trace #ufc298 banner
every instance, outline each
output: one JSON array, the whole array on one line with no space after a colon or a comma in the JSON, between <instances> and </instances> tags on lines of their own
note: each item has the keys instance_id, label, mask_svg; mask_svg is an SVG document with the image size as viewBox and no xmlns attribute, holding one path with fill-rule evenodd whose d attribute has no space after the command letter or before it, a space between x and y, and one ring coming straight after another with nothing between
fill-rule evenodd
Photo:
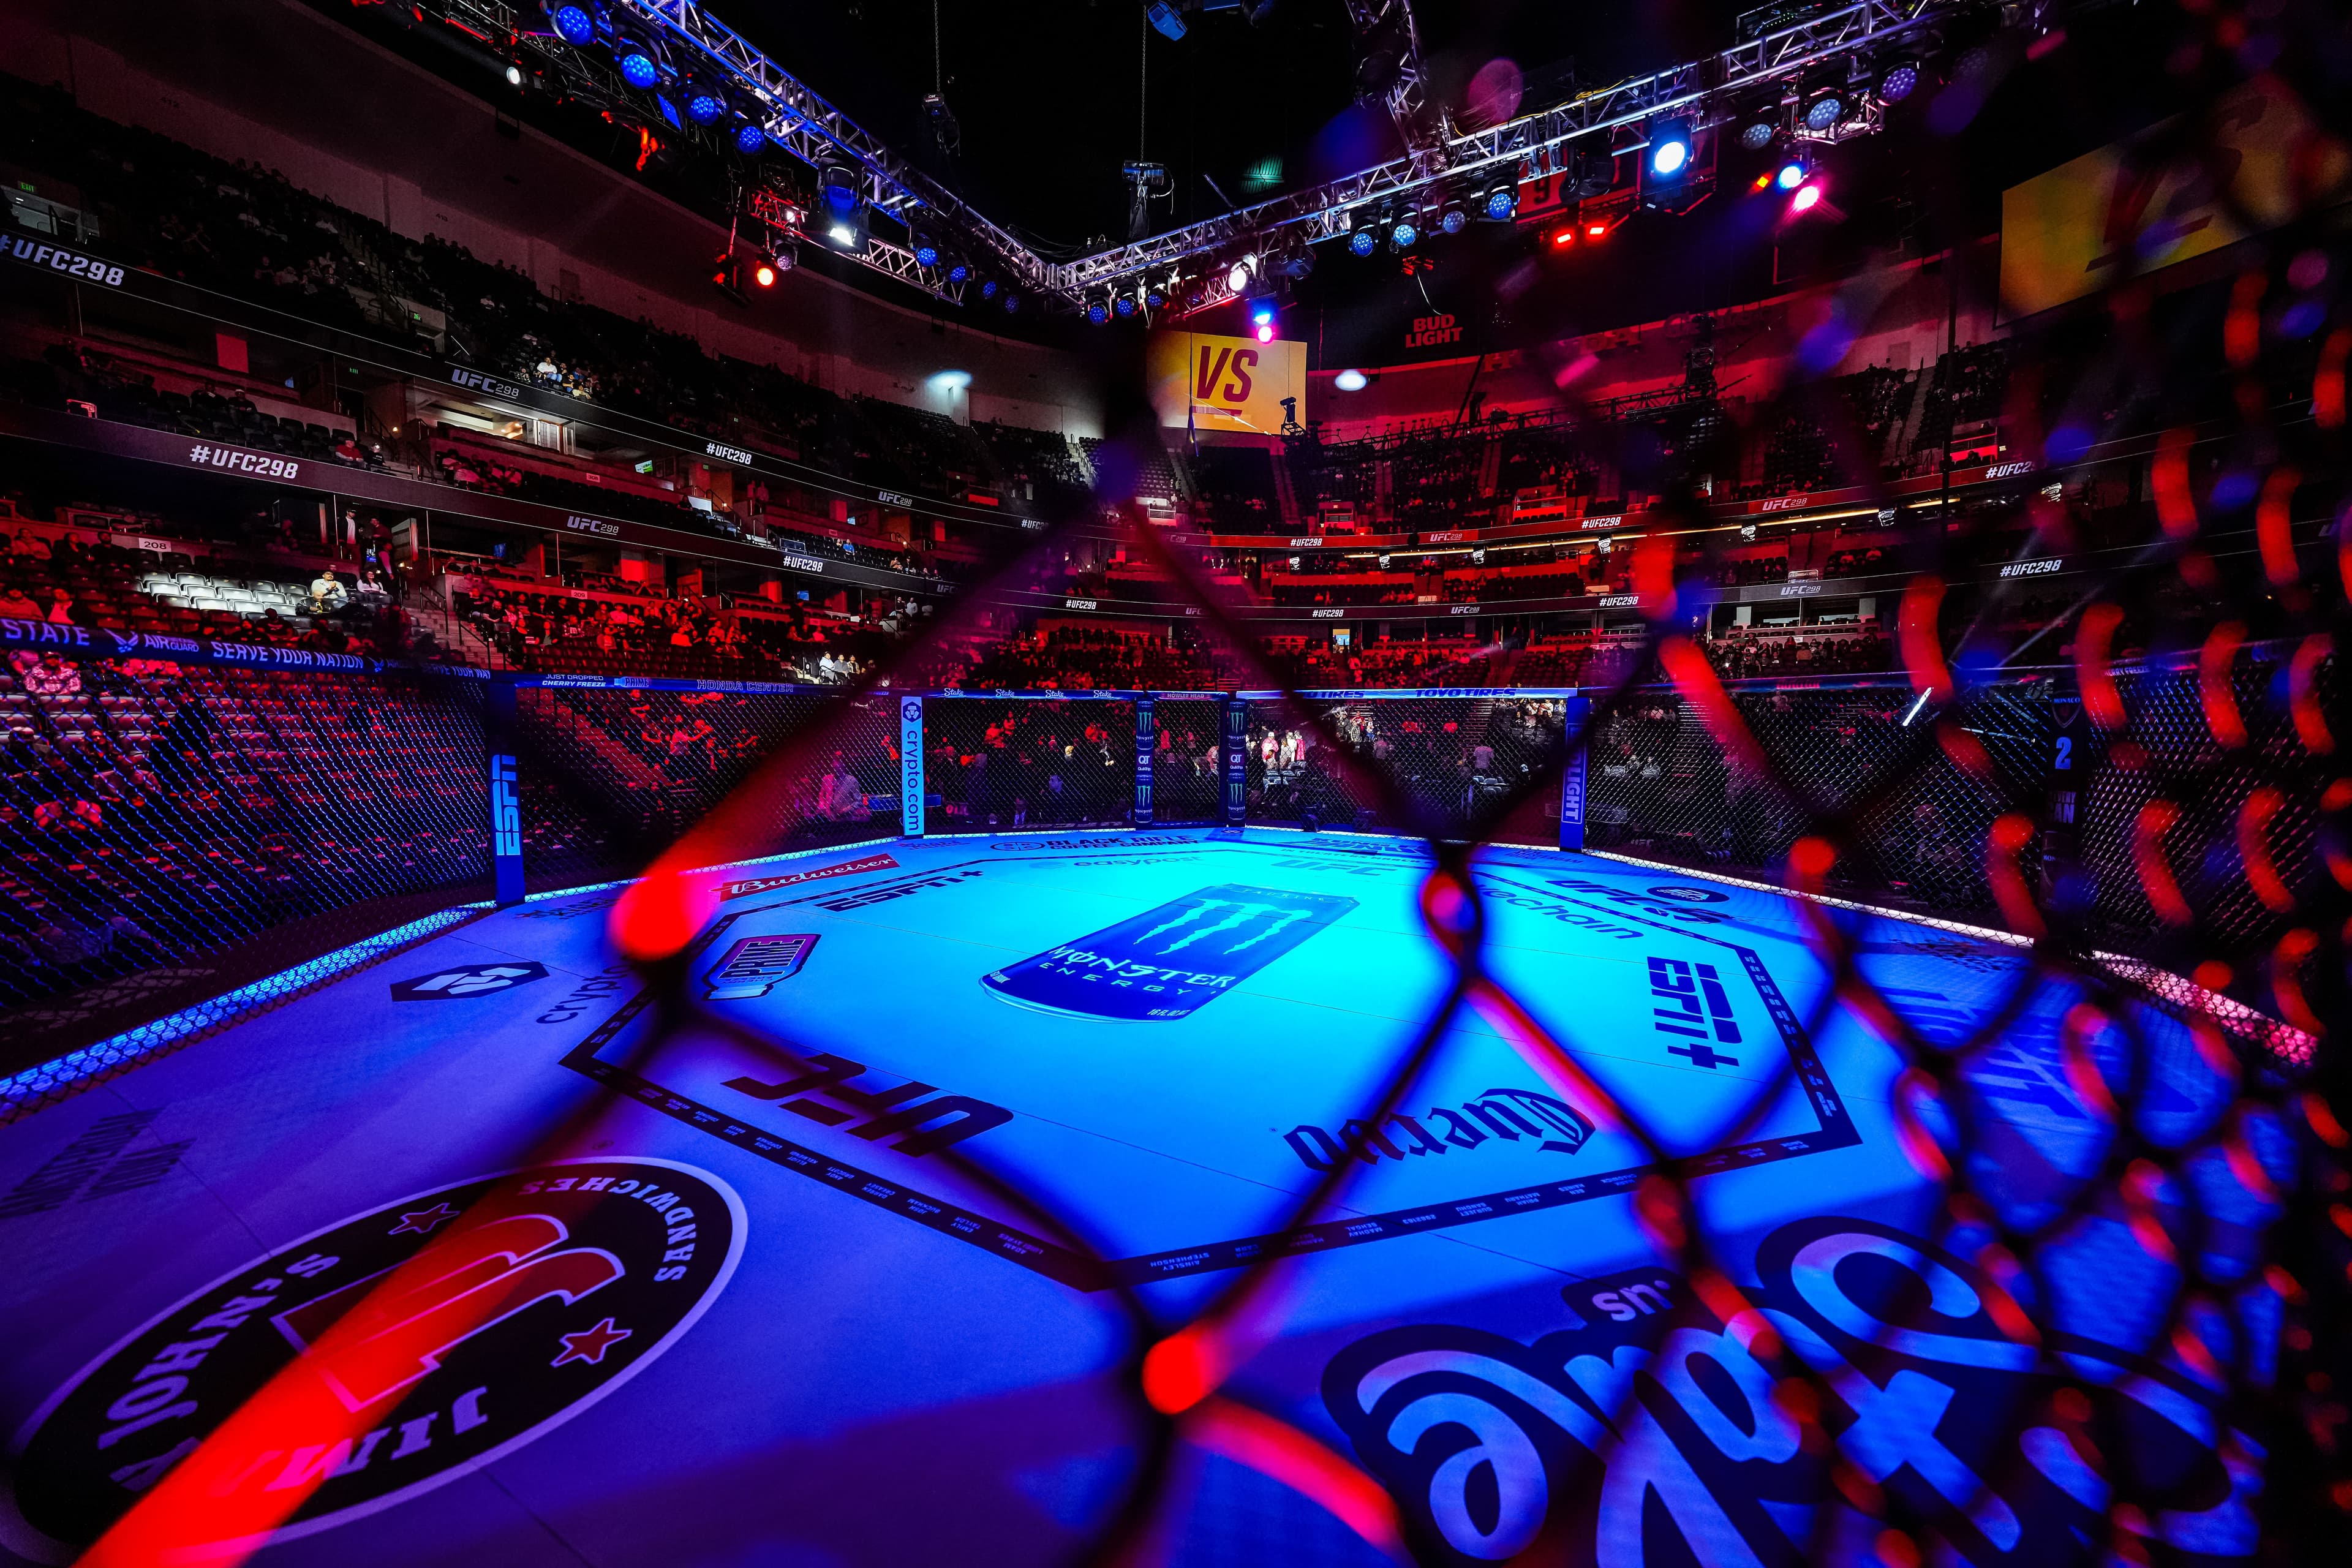
<instances>
[{"instance_id":1,"label":"#ufc298 banner","mask_svg":"<svg viewBox=\"0 0 2352 1568\"><path fill-rule=\"evenodd\" d=\"M1284 399L1291 399L1290 417L1304 421L1307 356L1304 343L1166 331L1151 337L1147 365L1155 411L1164 426L1278 434L1285 419Z\"/></svg>"}]
</instances>

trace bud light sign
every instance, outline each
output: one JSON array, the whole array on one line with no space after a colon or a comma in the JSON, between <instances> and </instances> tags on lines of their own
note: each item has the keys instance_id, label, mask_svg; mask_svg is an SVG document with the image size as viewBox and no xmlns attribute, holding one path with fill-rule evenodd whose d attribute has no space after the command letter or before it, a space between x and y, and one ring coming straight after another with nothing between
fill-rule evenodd
<instances>
[{"instance_id":1,"label":"bud light sign","mask_svg":"<svg viewBox=\"0 0 2352 1568\"><path fill-rule=\"evenodd\" d=\"M1127 1021L1170 1020L1186 1017L1356 908L1355 899L1227 884L1207 888L984 976L982 984L1008 1002L1046 1012Z\"/></svg>"}]
</instances>

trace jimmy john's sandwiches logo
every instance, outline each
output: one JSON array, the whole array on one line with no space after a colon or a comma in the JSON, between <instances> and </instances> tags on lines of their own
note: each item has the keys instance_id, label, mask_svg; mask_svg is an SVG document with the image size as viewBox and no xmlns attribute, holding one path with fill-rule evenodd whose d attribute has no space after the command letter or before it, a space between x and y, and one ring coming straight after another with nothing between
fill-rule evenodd
<instances>
[{"instance_id":1,"label":"jimmy john's sandwiches logo","mask_svg":"<svg viewBox=\"0 0 2352 1568\"><path fill-rule=\"evenodd\" d=\"M694 1321L732 1272L744 1236L740 1200L713 1175L662 1160L618 1158L559 1163L429 1191L342 1222L236 1271L148 1322L58 1389L12 1440L9 1489L0 1501L0 1543L42 1562L70 1562L165 1478L206 1506L181 1511L198 1533L174 1545L191 1560L327 1529L414 1497L526 1443L586 1408L656 1358Z\"/></svg>"}]
</instances>

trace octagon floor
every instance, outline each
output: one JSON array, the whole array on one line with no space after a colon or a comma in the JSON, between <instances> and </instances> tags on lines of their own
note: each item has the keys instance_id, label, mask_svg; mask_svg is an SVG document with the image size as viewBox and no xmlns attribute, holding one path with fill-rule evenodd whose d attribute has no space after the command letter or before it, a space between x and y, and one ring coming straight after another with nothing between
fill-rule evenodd
<instances>
[{"instance_id":1,"label":"octagon floor","mask_svg":"<svg viewBox=\"0 0 2352 1568\"><path fill-rule=\"evenodd\" d=\"M1532 1540L1603 1384L1655 1353L1664 1329L1721 1330L1636 1224L1630 1188L1657 1156L1608 1111L1612 1100L1683 1168L1735 1281L1774 1300L1863 1251L1918 1272L1952 1326L1969 1321L1939 1209L1895 1125L1898 1052L1837 1003L1797 906L1780 895L1601 858L1496 848L1478 862L1491 969L1590 1078L1538 1070L1494 1011L1461 1010L1392 1117L1364 1124L1381 1083L1445 994L1449 972L1416 910L1427 859L1412 846L1339 836L1163 832L885 842L727 870L690 981L709 1016L670 1029L607 944L608 889L503 910L0 1129L0 1228L7 1246L0 1425L15 1434L0 1542L31 1561L67 1562L352 1300L333 1293L392 1264L486 1189L547 1195L530 1219L570 1249L499 1251L497 1268L572 1261L377 1399L358 1443L267 1441L237 1479L257 1499L285 1482L304 1497L267 1546L262 1562L804 1565L1054 1562L1100 1513L1137 1460L1133 1417L1110 1381L1130 1342L1122 1292L1173 1321L1270 1251L1287 1260L1233 1391L1297 1423L1386 1482L1428 1553L1496 1561ZM2074 993L2048 983L1969 1066L1967 1165L1988 1201L2022 1214L2061 1200L2108 1131L2069 1086L2059 1041ZM1664 1422L1649 1510L1580 1524L1570 1560L1636 1561L1677 1530L1697 1562L1786 1562L1814 1505L1710 1467L1770 1435L1750 1410L1746 1437ZM1181 1456L1158 1545L1169 1563L1386 1562L1378 1529L1205 1447ZM1959 1039L2029 978L2022 950L1967 932L1844 910L1864 972L1929 1040ZM2149 1260L2094 1215L2050 1289L2083 1333L2130 1350ZM2191 1130L2229 1100L2168 1016L2137 1019L2165 1069L2138 1113ZM1922 1462L1902 1476L1975 1512L1990 1543L2046 1529L2026 1500L1965 1503ZM2223 1260L2256 1257L2263 1209L2217 1197L2201 1244ZM1520 1443L1458 1402L1508 1363L1532 1383L1486 1403L1530 1436ZM2185 1403L2166 1419L2210 1449L2192 1381L2132 1363ZM1328 1209L1286 1231L1290 1208L1333 1163L1352 1173ZM2227 1476L2196 1527L2228 1533ZM192 1561L239 1535L234 1518L193 1544ZM2085 1483L2042 1469L2060 1509Z\"/></svg>"}]
</instances>

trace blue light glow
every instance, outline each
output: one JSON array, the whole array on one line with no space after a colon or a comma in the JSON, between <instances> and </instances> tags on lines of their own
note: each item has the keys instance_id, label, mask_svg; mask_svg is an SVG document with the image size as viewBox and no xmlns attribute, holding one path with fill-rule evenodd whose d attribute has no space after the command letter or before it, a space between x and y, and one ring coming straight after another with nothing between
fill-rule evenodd
<instances>
[{"instance_id":1,"label":"blue light glow","mask_svg":"<svg viewBox=\"0 0 2352 1568\"><path fill-rule=\"evenodd\" d=\"M1515 213L1517 202L1516 189L1499 187L1488 194L1485 205L1485 211L1489 219L1499 221L1509 217Z\"/></svg>"},{"instance_id":2,"label":"blue light glow","mask_svg":"<svg viewBox=\"0 0 2352 1568\"><path fill-rule=\"evenodd\" d=\"M1353 255L1366 257L1371 255L1377 245L1377 239L1370 230L1356 230L1349 237L1349 247Z\"/></svg>"},{"instance_id":3,"label":"blue light glow","mask_svg":"<svg viewBox=\"0 0 2352 1568\"><path fill-rule=\"evenodd\" d=\"M715 122L725 112L724 100L718 94L706 89L698 88L688 95L686 105L687 117L698 125L708 125Z\"/></svg>"},{"instance_id":4,"label":"blue light glow","mask_svg":"<svg viewBox=\"0 0 2352 1568\"><path fill-rule=\"evenodd\" d=\"M757 154L763 147L765 141L764 134L758 126L747 123L738 126L735 135L735 144L738 152L747 156Z\"/></svg>"},{"instance_id":5,"label":"blue light glow","mask_svg":"<svg viewBox=\"0 0 2352 1568\"><path fill-rule=\"evenodd\" d=\"M618 66L624 79L630 86L642 89L651 89L658 79L658 70L650 56L641 49L632 47L625 50L618 58Z\"/></svg>"},{"instance_id":6,"label":"blue light glow","mask_svg":"<svg viewBox=\"0 0 2352 1568\"><path fill-rule=\"evenodd\" d=\"M30 1069L0 1079L0 1123L11 1121L77 1086L85 1086L198 1040L219 1029L395 952L418 940L473 919L480 906L440 911L286 970Z\"/></svg>"},{"instance_id":7,"label":"blue light glow","mask_svg":"<svg viewBox=\"0 0 2352 1568\"><path fill-rule=\"evenodd\" d=\"M594 18L583 5L567 4L557 6L553 12L552 20L556 33L565 42L576 47L584 47L593 41L595 36Z\"/></svg>"}]
</instances>

